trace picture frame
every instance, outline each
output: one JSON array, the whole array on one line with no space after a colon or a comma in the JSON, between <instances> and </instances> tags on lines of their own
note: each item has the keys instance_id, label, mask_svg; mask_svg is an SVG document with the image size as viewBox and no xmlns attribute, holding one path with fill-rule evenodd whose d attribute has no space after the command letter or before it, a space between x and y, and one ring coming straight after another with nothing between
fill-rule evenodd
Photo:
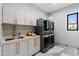
<instances>
[{"instance_id":1,"label":"picture frame","mask_svg":"<svg viewBox=\"0 0 79 59\"><path fill-rule=\"evenodd\" d=\"M67 17L67 31L78 31L78 12L70 14L68 14Z\"/></svg>"}]
</instances>

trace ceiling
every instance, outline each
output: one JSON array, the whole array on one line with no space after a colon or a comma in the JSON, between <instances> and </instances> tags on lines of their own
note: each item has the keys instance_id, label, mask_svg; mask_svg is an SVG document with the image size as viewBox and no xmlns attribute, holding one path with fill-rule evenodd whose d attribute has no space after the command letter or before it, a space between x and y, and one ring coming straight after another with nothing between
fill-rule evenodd
<instances>
[{"instance_id":1,"label":"ceiling","mask_svg":"<svg viewBox=\"0 0 79 59\"><path fill-rule=\"evenodd\" d=\"M48 13L51 12L52 12L59 9L66 7L70 5L72 5L72 3L34 3L33 5L35 6Z\"/></svg>"}]
</instances>

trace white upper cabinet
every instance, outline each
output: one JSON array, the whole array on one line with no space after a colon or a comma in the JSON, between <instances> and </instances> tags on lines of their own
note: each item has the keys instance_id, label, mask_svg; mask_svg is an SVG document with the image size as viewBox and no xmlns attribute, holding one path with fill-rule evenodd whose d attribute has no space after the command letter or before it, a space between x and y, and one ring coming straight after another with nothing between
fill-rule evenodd
<instances>
[{"instance_id":1,"label":"white upper cabinet","mask_svg":"<svg viewBox=\"0 0 79 59\"><path fill-rule=\"evenodd\" d=\"M25 24L27 25L36 26L36 20L34 15L25 13Z\"/></svg>"},{"instance_id":2,"label":"white upper cabinet","mask_svg":"<svg viewBox=\"0 0 79 59\"><path fill-rule=\"evenodd\" d=\"M25 17L24 15L25 21L25 25L31 25L31 18L30 20L31 17L29 13L28 15L26 11L25 13Z\"/></svg>"},{"instance_id":3,"label":"white upper cabinet","mask_svg":"<svg viewBox=\"0 0 79 59\"><path fill-rule=\"evenodd\" d=\"M3 23L17 24L21 25L25 25L36 26L36 20L38 15L34 14L36 12L34 11L33 13L33 9L32 11L30 6L28 6L21 4L3 4Z\"/></svg>"},{"instance_id":4,"label":"white upper cabinet","mask_svg":"<svg viewBox=\"0 0 79 59\"><path fill-rule=\"evenodd\" d=\"M2 23L2 4L0 2L0 26Z\"/></svg>"},{"instance_id":5,"label":"white upper cabinet","mask_svg":"<svg viewBox=\"0 0 79 59\"><path fill-rule=\"evenodd\" d=\"M35 18L35 17L32 13L30 16L30 18L31 22L30 22L32 26L35 26L36 25L35 21L36 23Z\"/></svg>"},{"instance_id":6,"label":"white upper cabinet","mask_svg":"<svg viewBox=\"0 0 79 59\"><path fill-rule=\"evenodd\" d=\"M29 7L26 6L21 4L18 4L16 8L16 14L17 24L26 25L32 26L36 26L36 21L34 16L30 11Z\"/></svg>"},{"instance_id":7,"label":"white upper cabinet","mask_svg":"<svg viewBox=\"0 0 79 59\"><path fill-rule=\"evenodd\" d=\"M16 14L15 5L9 4L4 4L3 7L3 23L7 23L14 24Z\"/></svg>"},{"instance_id":8,"label":"white upper cabinet","mask_svg":"<svg viewBox=\"0 0 79 59\"><path fill-rule=\"evenodd\" d=\"M24 7L22 5L18 5L16 8L16 16L17 24L25 25L24 22L24 15L25 11L24 13Z\"/></svg>"},{"instance_id":9,"label":"white upper cabinet","mask_svg":"<svg viewBox=\"0 0 79 59\"><path fill-rule=\"evenodd\" d=\"M36 25L35 21L36 23L34 13L31 12L34 12L31 8L30 6L26 6L24 9L25 14L24 12L25 15L24 18L25 16L25 24L27 25L36 26Z\"/></svg>"}]
</instances>

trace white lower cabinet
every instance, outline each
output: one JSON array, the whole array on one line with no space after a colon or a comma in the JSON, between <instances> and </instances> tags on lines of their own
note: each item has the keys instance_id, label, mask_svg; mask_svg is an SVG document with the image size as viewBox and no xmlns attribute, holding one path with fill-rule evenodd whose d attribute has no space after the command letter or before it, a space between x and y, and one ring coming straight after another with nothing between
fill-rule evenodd
<instances>
[{"instance_id":1,"label":"white lower cabinet","mask_svg":"<svg viewBox=\"0 0 79 59\"><path fill-rule=\"evenodd\" d=\"M4 44L2 48L3 48L3 52L2 50L3 53L3 56L15 56L16 54L16 43L12 43L10 44Z\"/></svg>"},{"instance_id":2,"label":"white lower cabinet","mask_svg":"<svg viewBox=\"0 0 79 59\"><path fill-rule=\"evenodd\" d=\"M35 40L34 39L30 39L28 42L29 47L28 45L29 51L29 56L33 55L35 53L35 49L36 45L34 42Z\"/></svg>"},{"instance_id":3,"label":"white lower cabinet","mask_svg":"<svg viewBox=\"0 0 79 59\"><path fill-rule=\"evenodd\" d=\"M2 46L0 46L0 56L2 56Z\"/></svg>"},{"instance_id":4,"label":"white lower cabinet","mask_svg":"<svg viewBox=\"0 0 79 59\"><path fill-rule=\"evenodd\" d=\"M28 49L27 44L27 40L19 42L17 44L17 56L27 56L28 55L27 51L28 53L27 47Z\"/></svg>"},{"instance_id":5,"label":"white lower cabinet","mask_svg":"<svg viewBox=\"0 0 79 59\"><path fill-rule=\"evenodd\" d=\"M34 39L30 39L28 44L29 46L29 56L30 56L40 51L40 38L32 38Z\"/></svg>"},{"instance_id":6,"label":"white lower cabinet","mask_svg":"<svg viewBox=\"0 0 79 59\"><path fill-rule=\"evenodd\" d=\"M4 44L1 46L0 47L0 55L7 56L31 56L36 53L40 51L40 37L36 37L26 40L16 42L8 44Z\"/></svg>"},{"instance_id":7,"label":"white lower cabinet","mask_svg":"<svg viewBox=\"0 0 79 59\"><path fill-rule=\"evenodd\" d=\"M36 52L40 51L40 37L37 37L36 40L36 48L35 52Z\"/></svg>"}]
</instances>

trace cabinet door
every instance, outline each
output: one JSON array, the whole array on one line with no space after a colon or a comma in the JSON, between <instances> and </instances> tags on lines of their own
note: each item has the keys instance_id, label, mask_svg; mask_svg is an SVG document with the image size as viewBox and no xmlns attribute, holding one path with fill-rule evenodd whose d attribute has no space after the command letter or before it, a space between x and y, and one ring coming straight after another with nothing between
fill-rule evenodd
<instances>
[{"instance_id":1,"label":"cabinet door","mask_svg":"<svg viewBox=\"0 0 79 59\"><path fill-rule=\"evenodd\" d=\"M3 23L7 23L14 24L15 16L15 6L11 4L4 4L3 7Z\"/></svg>"},{"instance_id":2,"label":"cabinet door","mask_svg":"<svg viewBox=\"0 0 79 59\"><path fill-rule=\"evenodd\" d=\"M39 52L40 50L40 37L37 37L36 40L36 48L35 52Z\"/></svg>"},{"instance_id":3,"label":"cabinet door","mask_svg":"<svg viewBox=\"0 0 79 59\"><path fill-rule=\"evenodd\" d=\"M27 46L27 39L26 41L22 41L18 43L18 50L17 48L18 54L16 55L21 56L27 56L27 51L28 53Z\"/></svg>"},{"instance_id":4,"label":"cabinet door","mask_svg":"<svg viewBox=\"0 0 79 59\"><path fill-rule=\"evenodd\" d=\"M30 39L28 43L29 47L29 54L30 56L34 54L35 54L35 50L36 44L34 42L35 40L34 39Z\"/></svg>"},{"instance_id":5,"label":"cabinet door","mask_svg":"<svg viewBox=\"0 0 79 59\"><path fill-rule=\"evenodd\" d=\"M0 27L2 23L2 4L0 2Z\"/></svg>"},{"instance_id":6,"label":"cabinet door","mask_svg":"<svg viewBox=\"0 0 79 59\"><path fill-rule=\"evenodd\" d=\"M25 13L25 17L24 15L25 19L25 25L32 25L31 22L31 18L30 20L31 17L29 13L28 15L26 11Z\"/></svg>"},{"instance_id":7,"label":"cabinet door","mask_svg":"<svg viewBox=\"0 0 79 59\"><path fill-rule=\"evenodd\" d=\"M13 43L9 44L3 45L3 56L12 56L16 55L16 43Z\"/></svg>"},{"instance_id":8,"label":"cabinet door","mask_svg":"<svg viewBox=\"0 0 79 59\"><path fill-rule=\"evenodd\" d=\"M40 51L40 36L39 38L35 37L35 38L29 40L29 44L28 42L29 48L29 55L32 55Z\"/></svg>"},{"instance_id":9,"label":"cabinet door","mask_svg":"<svg viewBox=\"0 0 79 59\"><path fill-rule=\"evenodd\" d=\"M36 20L37 20L35 16L33 15L32 14L32 18L31 22L32 26L36 26Z\"/></svg>"},{"instance_id":10,"label":"cabinet door","mask_svg":"<svg viewBox=\"0 0 79 59\"><path fill-rule=\"evenodd\" d=\"M25 24L27 25L36 26L36 21L35 16L34 16L31 14L25 13Z\"/></svg>"},{"instance_id":11,"label":"cabinet door","mask_svg":"<svg viewBox=\"0 0 79 59\"><path fill-rule=\"evenodd\" d=\"M16 9L16 14L17 24L25 25L23 24L25 24L24 19L24 8L22 6L18 6Z\"/></svg>"},{"instance_id":12,"label":"cabinet door","mask_svg":"<svg viewBox=\"0 0 79 59\"><path fill-rule=\"evenodd\" d=\"M2 46L0 44L0 56L2 56Z\"/></svg>"},{"instance_id":13,"label":"cabinet door","mask_svg":"<svg viewBox=\"0 0 79 59\"><path fill-rule=\"evenodd\" d=\"M36 26L36 20L33 20L32 22L32 26Z\"/></svg>"}]
</instances>

